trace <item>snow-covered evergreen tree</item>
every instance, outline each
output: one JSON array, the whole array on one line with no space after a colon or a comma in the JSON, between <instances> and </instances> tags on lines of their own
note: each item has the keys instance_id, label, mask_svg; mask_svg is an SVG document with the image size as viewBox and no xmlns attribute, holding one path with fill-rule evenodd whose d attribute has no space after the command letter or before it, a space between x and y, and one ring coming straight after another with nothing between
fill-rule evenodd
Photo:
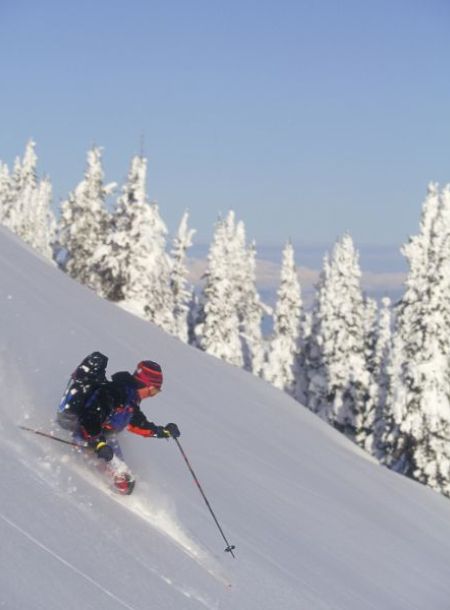
<instances>
[{"instance_id":1,"label":"snow-covered evergreen tree","mask_svg":"<svg viewBox=\"0 0 450 610\"><path fill-rule=\"evenodd\" d=\"M262 303L256 287L256 245L253 243L248 246L246 244L246 235L244 221L235 222L234 211L227 216L228 225L228 271L230 280L234 288L244 362L244 367L258 376L262 370L264 355L264 347L261 327L263 313L269 309Z\"/></svg>"},{"instance_id":2,"label":"snow-covered evergreen tree","mask_svg":"<svg viewBox=\"0 0 450 610\"><path fill-rule=\"evenodd\" d=\"M365 361L365 306L360 284L361 274L357 254L350 236L346 235L336 243L331 260L326 255L312 314L312 328L305 350L305 365L308 378L307 401L309 408L354 439L360 430L365 404L368 399L371 380Z\"/></svg>"},{"instance_id":3,"label":"snow-covered evergreen tree","mask_svg":"<svg viewBox=\"0 0 450 610\"><path fill-rule=\"evenodd\" d=\"M392 338L391 327L391 302L389 298L383 298L381 311L373 299L365 298L365 348L366 368L370 375L369 379L368 394L362 414L362 423L356 439L358 443L376 456L377 434L375 428L379 429L379 423L383 416L385 406L388 383L387 376L387 362L390 351Z\"/></svg>"},{"instance_id":4,"label":"snow-covered evergreen tree","mask_svg":"<svg viewBox=\"0 0 450 610\"><path fill-rule=\"evenodd\" d=\"M152 257L152 247L148 245L151 240L152 215L146 193L146 160L136 156L132 159L126 183L122 188L111 219L108 231L101 246L96 251L95 265L101 281L101 296L115 302L141 300L141 313L143 313L146 296L150 289L150 278L146 271L148 264L148 259Z\"/></svg>"},{"instance_id":5,"label":"snow-covered evergreen tree","mask_svg":"<svg viewBox=\"0 0 450 610\"><path fill-rule=\"evenodd\" d=\"M52 189L50 180L46 177L39 181L37 174L37 156L35 150L35 142L31 140L27 143L23 159L16 158L13 172L11 176L6 165L0 166L0 221L43 255L48 258L52 258L52 244L54 237L54 216L51 208L52 196Z\"/></svg>"},{"instance_id":6,"label":"snow-covered evergreen tree","mask_svg":"<svg viewBox=\"0 0 450 610\"><path fill-rule=\"evenodd\" d=\"M31 197L30 204L29 217L31 221L26 241L42 255L51 260L53 256L53 245L55 237L56 221L51 207L52 197L52 186L50 180L45 176L37 186Z\"/></svg>"},{"instance_id":7,"label":"snow-covered evergreen tree","mask_svg":"<svg viewBox=\"0 0 450 610\"><path fill-rule=\"evenodd\" d=\"M0 162L0 224L7 225L7 214L10 207L11 191L11 180L10 176L9 169L6 163Z\"/></svg>"},{"instance_id":8,"label":"snow-covered evergreen tree","mask_svg":"<svg viewBox=\"0 0 450 610\"><path fill-rule=\"evenodd\" d=\"M94 258L96 272L101 279L101 294L108 299L118 302L125 307L155 323L171 333L173 329L172 298L169 283L170 262L165 250L167 229L160 216L157 204L149 202L146 189L147 173L147 159L136 155L132 160L126 183L123 187L113 215L109 231L102 245L97 251Z\"/></svg>"},{"instance_id":9,"label":"snow-covered evergreen tree","mask_svg":"<svg viewBox=\"0 0 450 610\"><path fill-rule=\"evenodd\" d=\"M296 375L296 365L298 357L298 344L302 311L302 305L301 292L294 259L294 248L289 241L283 251L280 286L277 293L277 300L274 313L274 332L268 346L268 351L263 369L263 377L275 386L291 394L295 394Z\"/></svg>"},{"instance_id":10,"label":"snow-covered evergreen tree","mask_svg":"<svg viewBox=\"0 0 450 610\"><path fill-rule=\"evenodd\" d=\"M21 182L22 162L20 157L16 157L13 169L9 176L8 185L6 193L7 195L3 204L2 223L10 230L16 234L20 224L20 216L18 202L20 197L22 180Z\"/></svg>"},{"instance_id":11,"label":"snow-covered evergreen tree","mask_svg":"<svg viewBox=\"0 0 450 610\"><path fill-rule=\"evenodd\" d=\"M100 148L94 147L87 153L87 166L84 178L62 204L60 218L57 229L58 233L59 262L61 266L71 277L101 293L102 289L102 279L97 269L98 261L98 251L103 245L110 228L110 215L106 208L106 199L116 185L105 185Z\"/></svg>"},{"instance_id":12,"label":"snow-covered evergreen tree","mask_svg":"<svg viewBox=\"0 0 450 610\"><path fill-rule=\"evenodd\" d=\"M384 453L384 462L393 469L432 487L445 494L450 495L450 325L450 184L440 193L437 185L431 184L424 203L419 234L411 238L402 250L409 263L409 272L406 283L406 291L397 308L396 325L389 368L389 385L381 449Z\"/></svg>"},{"instance_id":13,"label":"snow-covered evergreen tree","mask_svg":"<svg viewBox=\"0 0 450 610\"><path fill-rule=\"evenodd\" d=\"M185 212L181 220L173 245L171 252L171 258L172 264L170 274L170 284L173 302L173 323L174 325L173 334L183 341L187 343L189 339L188 320L188 313L190 308L191 290L188 290L188 270L186 262L187 249L192 245L192 240L195 230L188 228L188 212Z\"/></svg>"},{"instance_id":14,"label":"snow-covered evergreen tree","mask_svg":"<svg viewBox=\"0 0 450 610\"><path fill-rule=\"evenodd\" d=\"M16 191L15 203L14 205L16 213L14 225L11 229L24 240L28 243L32 241L34 209L38 202L38 198L36 192L38 188L37 167L37 155L35 151L35 142L31 139L27 144L22 162L16 166L16 171L13 176L13 180Z\"/></svg>"},{"instance_id":15,"label":"snow-covered evergreen tree","mask_svg":"<svg viewBox=\"0 0 450 610\"><path fill-rule=\"evenodd\" d=\"M369 406L366 410L364 416L363 429L365 433L360 442L365 449L377 457L381 457L378 450L380 443L380 436L383 430L383 421L385 416L386 400L389 384L387 369L391 350L392 338L392 326L391 300L386 296L382 301L382 306L373 331L371 350L368 355L368 369L372 376L375 391Z\"/></svg>"},{"instance_id":16,"label":"snow-covered evergreen tree","mask_svg":"<svg viewBox=\"0 0 450 610\"><path fill-rule=\"evenodd\" d=\"M234 211L230 211L225 218L218 221L208 257L208 266L205 276L205 284L197 307L198 313L195 328L196 345L212 354L238 366L244 366L255 374L260 374L263 362L263 341L261 329L261 320L266 307L262 304L256 288L255 265L256 250L254 244L246 247L245 227L242 221L236 222Z\"/></svg>"},{"instance_id":17,"label":"snow-covered evergreen tree","mask_svg":"<svg viewBox=\"0 0 450 610\"><path fill-rule=\"evenodd\" d=\"M381 400L381 404L384 408L385 397L386 399L387 381L386 370L392 343L392 306L390 298L384 297L381 303L382 305L378 321L378 329L374 359L374 375L379 389Z\"/></svg>"},{"instance_id":18,"label":"snow-covered evergreen tree","mask_svg":"<svg viewBox=\"0 0 450 610\"><path fill-rule=\"evenodd\" d=\"M31 222L29 213L32 208L36 189L38 184L37 171L37 156L35 150L35 142L31 139L26 146L23 158L16 158L13 171L8 180L8 184L5 191L6 195L5 200L3 205L2 222L12 231L28 242L30 241L30 230Z\"/></svg>"},{"instance_id":19,"label":"snow-covered evergreen tree","mask_svg":"<svg viewBox=\"0 0 450 610\"><path fill-rule=\"evenodd\" d=\"M236 260L235 254L236 240L235 216L231 210L225 219L218 219L208 256L208 265L204 276L205 282L200 299L198 317L195 328L196 345L205 351L234 365L242 367L244 363L242 346L239 328L240 324L238 310L239 293L231 270L232 262Z\"/></svg>"},{"instance_id":20,"label":"snow-covered evergreen tree","mask_svg":"<svg viewBox=\"0 0 450 610\"><path fill-rule=\"evenodd\" d=\"M241 293L238 297L238 314L240 321L241 334L244 341L244 364L245 368L257 376L261 376L264 363L264 339L262 333L262 318L265 313L270 313L270 308L263 304L260 298L256 285L256 245L253 241L246 249L244 240L244 248L242 251L242 270L236 279L241 289Z\"/></svg>"},{"instance_id":21,"label":"snow-covered evergreen tree","mask_svg":"<svg viewBox=\"0 0 450 610\"><path fill-rule=\"evenodd\" d=\"M165 224L161 217L158 204L153 201L150 206L152 214L152 238L153 254L149 270L151 290L147 296L144 312L146 318L173 335L174 333L174 321L173 314L174 308L173 295L170 285L170 278L171 262L170 257L166 251L167 244L166 237L168 232Z\"/></svg>"},{"instance_id":22,"label":"snow-covered evergreen tree","mask_svg":"<svg viewBox=\"0 0 450 610\"><path fill-rule=\"evenodd\" d=\"M187 317L188 335L188 343L194 346L198 346L196 332L196 326L200 318L200 297L194 286L192 290L191 295L188 311Z\"/></svg>"},{"instance_id":23,"label":"snow-covered evergreen tree","mask_svg":"<svg viewBox=\"0 0 450 610\"><path fill-rule=\"evenodd\" d=\"M299 332L297 352L295 366L295 381L294 396L301 404L306 405L308 404L308 390L309 386L308 365L308 346L311 338L312 320L312 312L307 311L303 311L303 315L301 316Z\"/></svg>"}]
</instances>

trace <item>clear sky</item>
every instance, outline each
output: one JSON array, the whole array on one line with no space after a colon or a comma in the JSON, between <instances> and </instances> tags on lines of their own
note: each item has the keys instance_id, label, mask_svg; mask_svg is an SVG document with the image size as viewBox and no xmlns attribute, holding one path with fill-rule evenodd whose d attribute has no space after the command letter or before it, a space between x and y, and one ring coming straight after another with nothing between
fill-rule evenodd
<instances>
[{"instance_id":1,"label":"clear sky","mask_svg":"<svg viewBox=\"0 0 450 610\"><path fill-rule=\"evenodd\" d=\"M0 159L10 164L31 135L37 142L40 172L50 174L58 201L81 180L87 149L94 143L103 146L106 181L123 181L132 155L140 151L142 141L149 160L149 195L159 202L164 220L173 232L185 208L191 210L191 225L197 229L197 240L209 240L218 213L233 208L246 225L247 235L261 243L283 243L289 236L295 243L331 243L347 229L357 244L400 244L418 228L420 209L428 181L450 182L450 2L446 0L300 0L294 1L238 0L75 0L0 0L0 58L1 66Z\"/></svg>"}]
</instances>

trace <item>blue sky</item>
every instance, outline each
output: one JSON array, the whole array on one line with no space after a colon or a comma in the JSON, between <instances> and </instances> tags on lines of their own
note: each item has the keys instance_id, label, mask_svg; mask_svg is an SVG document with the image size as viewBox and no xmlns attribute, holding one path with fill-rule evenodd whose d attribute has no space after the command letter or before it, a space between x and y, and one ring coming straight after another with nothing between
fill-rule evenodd
<instances>
[{"instance_id":1,"label":"blue sky","mask_svg":"<svg viewBox=\"0 0 450 610\"><path fill-rule=\"evenodd\" d=\"M398 245L417 230L421 205L428 181L450 182L450 36L450 3L446 0L405 0L366 2L359 0L258 1L240 0L129 1L103 0L77 2L0 0L0 49L2 80L0 103L0 158L10 164L31 136L37 141L40 171L50 174L58 201L81 180L87 149L94 143L103 146L106 181L123 181L132 155L140 151L142 141L149 160L149 195L158 201L169 228L174 230L185 208L189 208L198 240L208 241L218 214L232 208L245 223L248 235L260 244L281 244L288 238L299 244L330 244L345 231L349 231L357 244Z\"/></svg>"}]
</instances>

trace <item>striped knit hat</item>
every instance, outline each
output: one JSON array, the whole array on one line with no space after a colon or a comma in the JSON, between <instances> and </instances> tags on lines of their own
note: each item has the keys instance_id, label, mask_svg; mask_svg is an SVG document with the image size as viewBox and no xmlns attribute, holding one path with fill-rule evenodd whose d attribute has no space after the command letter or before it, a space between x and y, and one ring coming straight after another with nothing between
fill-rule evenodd
<instances>
[{"instance_id":1,"label":"striped knit hat","mask_svg":"<svg viewBox=\"0 0 450 610\"><path fill-rule=\"evenodd\" d=\"M148 361L142 361L138 364L136 369L134 373L134 377L142 384L147 387L152 386L160 390L162 386L163 378L162 371L160 365L152 361L146 360Z\"/></svg>"}]
</instances>

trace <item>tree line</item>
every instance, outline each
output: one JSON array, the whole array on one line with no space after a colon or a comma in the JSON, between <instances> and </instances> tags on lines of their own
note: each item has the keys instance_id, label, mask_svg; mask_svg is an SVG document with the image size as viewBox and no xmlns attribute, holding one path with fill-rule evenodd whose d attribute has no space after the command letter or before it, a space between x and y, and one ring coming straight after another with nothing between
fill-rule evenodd
<instances>
[{"instance_id":1,"label":"tree line","mask_svg":"<svg viewBox=\"0 0 450 610\"><path fill-rule=\"evenodd\" d=\"M247 243L244 224L232 211L216 222L201 286L196 288L189 283L188 256L195 231L188 226L188 212L182 215L177 233L169 245L167 228L157 205L147 197L147 160L141 156L133 156L125 184L105 184L100 147L89 149L84 177L53 214L51 181L46 177L38 178L35 144L30 140L22 158L17 159L12 169L0 161L0 222L77 281L101 295L153 323L183 341L250 372L286 392L377 458L381 463L450 497L450 186L429 185L418 232L401 248L409 267L404 293L395 305L385 298L379 303L363 294L359 256L350 234L343 235L325 256L312 307L307 311L303 305L293 244L288 241L283 249L280 282L273 310L262 302L256 286L256 243ZM262 318L271 314L274 328L269 338L262 335ZM106 201L115 196L112 210Z\"/></svg>"}]
</instances>

